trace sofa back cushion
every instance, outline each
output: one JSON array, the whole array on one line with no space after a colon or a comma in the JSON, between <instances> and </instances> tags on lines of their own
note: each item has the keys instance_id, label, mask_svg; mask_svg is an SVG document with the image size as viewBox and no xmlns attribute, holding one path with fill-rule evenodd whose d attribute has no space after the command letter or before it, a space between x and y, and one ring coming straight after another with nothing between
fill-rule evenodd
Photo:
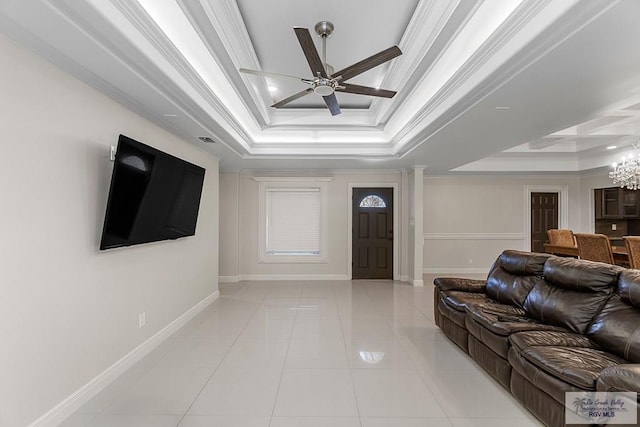
<instances>
[{"instance_id":1,"label":"sofa back cushion","mask_svg":"<svg viewBox=\"0 0 640 427\"><path fill-rule=\"evenodd\" d=\"M505 250L499 257L494 264L491 269L486 282L486 292L489 297L504 304L513 305L522 308L525 300L531 289L541 280L545 263L552 255L510 250Z\"/></svg>"},{"instance_id":2,"label":"sofa back cushion","mask_svg":"<svg viewBox=\"0 0 640 427\"><path fill-rule=\"evenodd\" d=\"M640 271L628 269L622 272L619 277L617 293L607 303L603 309L596 317L594 321L588 328L587 335L605 350L621 357L633 363L640 363Z\"/></svg>"},{"instance_id":3,"label":"sofa back cushion","mask_svg":"<svg viewBox=\"0 0 640 427\"><path fill-rule=\"evenodd\" d=\"M544 280L536 285L528 295L524 305L525 310L529 316L544 323L564 327L576 333L584 334L590 324L606 303L614 291L618 276L622 268L606 264L568 258L552 257L546 263L544 269Z\"/></svg>"},{"instance_id":4,"label":"sofa back cushion","mask_svg":"<svg viewBox=\"0 0 640 427\"><path fill-rule=\"evenodd\" d=\"M618 283L618 294L624 302L637 308L640 308L640 270L634 269L626 269L621 274Z\"/></svg>"}]
</instances>

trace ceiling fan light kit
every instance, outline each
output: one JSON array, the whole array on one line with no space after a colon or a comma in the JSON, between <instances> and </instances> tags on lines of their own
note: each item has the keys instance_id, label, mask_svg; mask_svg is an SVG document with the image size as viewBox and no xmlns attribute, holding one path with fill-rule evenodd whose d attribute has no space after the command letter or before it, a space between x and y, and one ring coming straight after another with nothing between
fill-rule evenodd
<instances>
[{"instance_id":1,"label":"ceiling fan light kit","mask_svg":"<svg viewBox=\"0 0 640 427\"><path fill-rule=\"evenodd\" d=\"M321 78L317 78L312 84L313 92L324 97L333 94L334 92L339 86L337 81L333 79Z\"/></svg>"},{"instance_id":2,"label":"ceiling fan light kit","mask_svg":"<svg viewBox=\"0 0 640 427\"><path fill-rule=\"evenodd\" d=\"M272 105L275 108L279 108L312 92L322 96L330 112L334 116L340 114L341 110L334 92L341 92L364 95L390 98L394 96L397 92L372 87L343 83L347 80L389 61L402 54L401 50L396 46L384 50L352 65L336 72L331 66L326 63L326 40L333 33L334 25L328 21L320 21L314 26L315 31L322 39L322 59L314 44L308 29L294 26L294 30L312 72L313 78L304 78L241 68L240 72L274 78L293 79L309 85L310 87L286 98Z\"/></svg>"}]
</instances>

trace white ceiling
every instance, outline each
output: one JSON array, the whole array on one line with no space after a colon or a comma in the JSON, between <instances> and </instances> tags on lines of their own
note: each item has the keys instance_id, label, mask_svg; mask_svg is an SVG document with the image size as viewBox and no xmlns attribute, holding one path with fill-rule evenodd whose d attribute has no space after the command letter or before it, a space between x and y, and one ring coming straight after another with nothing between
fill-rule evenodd
<instances>
[{"instance_id":1,"label":"white ceiling","mask_svg":"<svg viewBox=\"0 0 640 427\"><path fill-rule=\"evenodd\" d=\"M293 30L295 26L308 28L317 43L318 53L322 55L321 40L314 31L315 24L320 21L328 21L334 24L335 30L327 40L327 61L337 71L389 47L399 44L415 10L418 0L404 0L400 2L392 2L384 0L352 0L348 2L340 0L306 1L277 1L237 0L238 6L262 71L311 78L308 65ZM293 81L267 78L266 84L279 90L271 94L274 102L307 88L305 84ZM385 64L354 78L350 83L377 87L382 82L389 64ZM372 97L338 93L341 108L354 108L367 109L371 106ZM289 104L294 108L324 108L325 104L319 96L307 96ZM363 18L358 25L353 22L359 11L363 11ZM248 78L252 84L265 84L261 78ZM372 7L376 10L375 14L367 13ZM282 13L273 13L274 8Z\"/></svg>"},{"instance_id":2,"label":"white ceiling","mask_svg":"<svg viewBox=\"0 0 640 427\"><path fill-rule=\"evenodd\" d=\"M0 30L77 77L166 128L204 147L220 158L222 169L273 169L286 170L426 167L425 174L491 171L578 172L606 166L627 151L640 133L640 0L508 0L406 0L398 3L381 0L268 0L55 0L3 0L0 4ZM404 54L349 81L399 92L393 99L337 93L343 114L332 117L318 96L313 93L279 110L269 105L306 87L301 83L238 73L238 67L305 77L311 74L292 28L297 25L309 28L320 51L321 42L312 29L320 19L335 23L335 32L327 41L327 61L338 70L396 44ZM202 144L198 136L212 137L215 144Z\"/></svg>"}]
</instances>

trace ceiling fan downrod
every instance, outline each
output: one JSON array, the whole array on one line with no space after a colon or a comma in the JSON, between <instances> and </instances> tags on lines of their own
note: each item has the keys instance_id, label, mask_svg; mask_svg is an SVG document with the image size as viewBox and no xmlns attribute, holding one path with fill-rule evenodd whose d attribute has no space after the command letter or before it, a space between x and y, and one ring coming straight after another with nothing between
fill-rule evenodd
<instances>
[{"instance_id":1,"label":"ceiling fan downrod","mask_svg":"<svg viewBox=\"0 0 640 427\"><path fill-rule=\"evenodd\" d=\"M335 70L327 63L326 54L326 44L327 38L331 36L334 30L334 25L328 21L320 21L314 27L315 31L322 39L322 64L328 77L322 77L319 72L317 77L312 84L312 88L315 93L321 96L327 96L334 93L335 89L339 87L338 80L330 77Z\"/></svg>"},{"instance_id":2,"label":"ceiling fan downrod","mask_svg":"<svg viewBox=\"0 0 640 427\"><path fill-rule=\"evenodd\" d=\"M327 21L321 21L316 24L314 28L316 33L322 38L322 59L323 65L328 76L332 74L333 69L327 64L326 55L326 39L331 36L334 30L334 26L331 22Z\"/></svg>"}]
</instances>

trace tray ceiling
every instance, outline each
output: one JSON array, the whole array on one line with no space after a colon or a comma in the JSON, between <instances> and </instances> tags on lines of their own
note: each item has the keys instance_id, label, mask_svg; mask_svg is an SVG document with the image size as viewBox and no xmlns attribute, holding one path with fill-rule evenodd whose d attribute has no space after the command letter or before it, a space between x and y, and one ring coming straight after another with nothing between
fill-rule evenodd
<instances>
[{"instance_id":1,"label":"tray ceiling","mask_svg":"<svg viewBox=\"0 0 640 427\"><path fill-rule=\"evenodd\" d=\"M367 1L215 0L56 0L5 0L0 6L0 27L5 34L120 102L175 133L205 147L221 159L222 169L399 168L426 165L426 173L471 172L490 170L518 170L576 172L605 166L639 135L640 71L639 26L640 2L632 0L555 1L527 0L506 2L450 0ZM310 71L293 31L295 25L309 28L320 51L320 41L312 30L320 19L334 22L335 32L327 41L327 60L336 70L397 44L404 54L353 79L353 83L398 91L392 99L337 93L343 114L332 118L318 95L311 94L279 110L269 105L305 87L299 82L239 74L239 67L306 77ZM216 143L203 145L199 136L211 137Z\"/></svg>"}]
</instances>

